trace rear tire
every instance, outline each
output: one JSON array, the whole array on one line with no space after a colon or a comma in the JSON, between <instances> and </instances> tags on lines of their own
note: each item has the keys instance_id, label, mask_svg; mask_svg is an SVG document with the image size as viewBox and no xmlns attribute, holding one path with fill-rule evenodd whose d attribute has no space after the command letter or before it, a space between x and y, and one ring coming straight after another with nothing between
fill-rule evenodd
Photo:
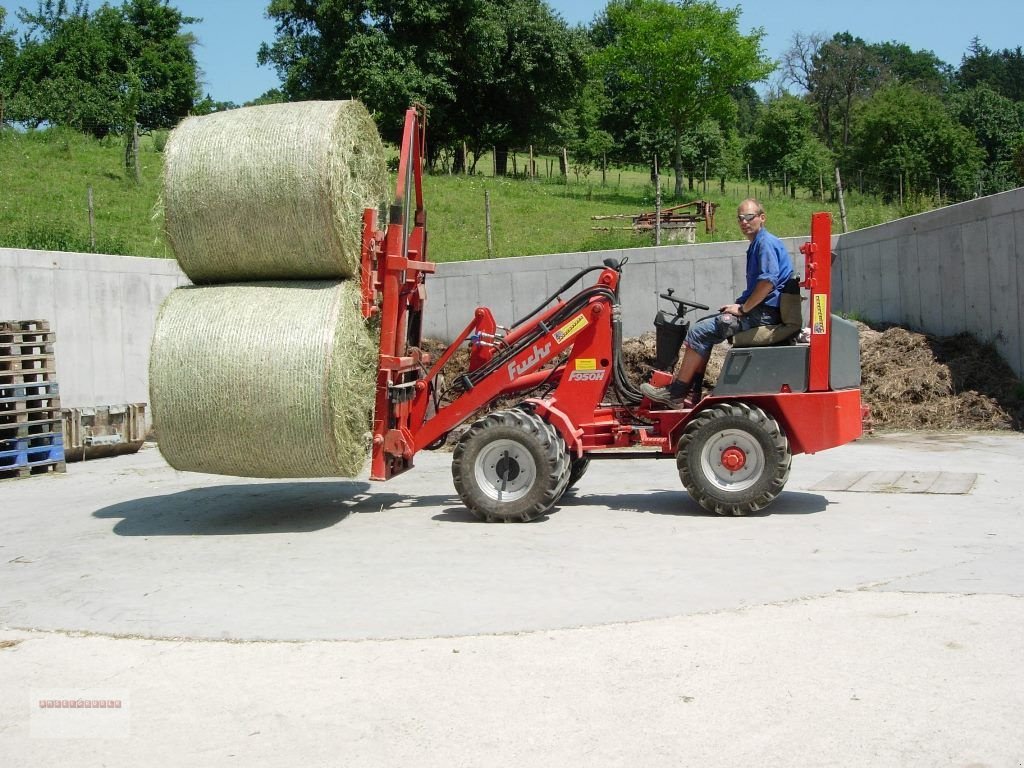
<instances>
[{"instance_id":1,"label":"rear tire","mask_svg":"<svg viewBox=\"0 0 1024 768\"><path fill-rule=\"evenodd\" d=\"M454 484L465 506L479 519L490 522L527 522L545 514L564 492L569 478L569 457L562 439L554 428L532 412L524 409L510 409L491 413L473 424L457 443L453 456L452 469Z\"/></svg>"},{"instance_id":2,"label":"rear tire","mask_svg":"<svg viewBox=\"0 0 1024 768\"><path fill-rule=\"evenodd\" d=\"M788 439L775 419L759 408L743 403L728 403L709 408L697 415L684 432L677 451L677 465L682 482L693 499L706 510L721 515L741 516L763 509L781 493L788 478L792 457Z\"/></svg>"}]
</instances>

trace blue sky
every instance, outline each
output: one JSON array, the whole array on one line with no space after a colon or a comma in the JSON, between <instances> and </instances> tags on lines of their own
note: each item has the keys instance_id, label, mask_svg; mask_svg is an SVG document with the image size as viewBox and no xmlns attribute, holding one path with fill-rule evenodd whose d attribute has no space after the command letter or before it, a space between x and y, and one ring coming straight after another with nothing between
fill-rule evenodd
<instances>
[{"instance_id":1,"label":"blue sky","mask_svg":"<svg viewBox=\"0 0 1024 768\"><path fill-rule=\"evenodd\" d=\"M861 0L851 5L825 0L780 0L742 3L741 28L745 33L758 26L765 29L764 49L767 54L776 59L788 45L794 31L831 33L847 31L870 42L899 41L918 49L930 50L946 62L957 66L972 37L977 36L991 49L1013 48L1024 43L1024 4L1019 0L973 0L966 2L935 0L927 3L902 0ZM264 16L267 0L172 0L171 4L191 16L201 17L203 21L190 29L200 41L196 53L203 72L204 90L217 100L245 103L278 84L273 70L256 66L256 54L261 42L273 39L273 26ZM589 23L606 5L608 0L549 0L550 4L570 23ZM36 0L0 0L0 5L8 9L8 22L14 21L15 10L20 7L35 8ZM735 7L736 3L720 0L721 7ZM90 7L99 6L98 0L91 0Z\"/></svg>"}]
</instances>

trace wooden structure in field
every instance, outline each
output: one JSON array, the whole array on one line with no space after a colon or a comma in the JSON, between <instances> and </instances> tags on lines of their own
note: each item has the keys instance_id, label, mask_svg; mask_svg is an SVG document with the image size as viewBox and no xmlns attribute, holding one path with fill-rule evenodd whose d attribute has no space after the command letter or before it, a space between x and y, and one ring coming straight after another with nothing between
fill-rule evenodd
<instances>
[{"instance_id":1,"label":"wooden structure in field","mask_svg":"<svg viewBox=\"0 0 1024 768\"><path fill-rule=\"evenodd\" d=\"M630 229L638 233L653 232L658 224L667 241L684 241L688 243L695 243L697 222L704 222L705 233L715 232L714 218L718 204L703 200L699 200L662 209L659 216L657 211L629 214L619 214L603 216L593 216L591 220L631 220L631 227L595 226L594 230L610 231L614 229Z\"/></svg>"}]
</instances>

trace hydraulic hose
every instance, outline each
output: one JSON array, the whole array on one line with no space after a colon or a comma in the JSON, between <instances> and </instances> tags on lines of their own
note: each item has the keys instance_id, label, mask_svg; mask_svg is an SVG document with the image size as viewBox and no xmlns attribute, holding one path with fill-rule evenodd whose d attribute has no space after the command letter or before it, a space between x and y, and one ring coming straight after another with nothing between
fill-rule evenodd
<instances>
[{"instance_id":1,"label":"hydraulic hose","mask_svg":"<svg viewBox=\"0 0 1024 768\"><path fill-rule=\"evenodd\" d=\"M557 297L582 278L589 273L595 271L602 271L607 267L601 266L593 266L582 270L567 281L537 307L524 317L514 322L511 327L511 330L523 324L541 311Z\"/></svg>"}]
</instances>

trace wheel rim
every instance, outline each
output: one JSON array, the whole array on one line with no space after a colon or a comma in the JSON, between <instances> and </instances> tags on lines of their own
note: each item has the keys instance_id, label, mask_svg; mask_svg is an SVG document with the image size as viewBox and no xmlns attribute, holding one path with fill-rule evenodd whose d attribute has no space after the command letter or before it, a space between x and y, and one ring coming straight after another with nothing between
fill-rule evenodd
<instances>
[{"instance_id":1,"label":"wheel rim","mask_svg":"<svg viewBox=\"0 0 1024 768\"><path fill-rule=\"evenodd\" d=\"M747 432L741 430L729 429L718 433L705 443L700 458L703 473L714 486L723 491L743 491L755 484L760 477L766 465L765 453L759 442Z\"/></svg>"},{"instance_id":2,"label":"wheel rim","mask_svg":"<svg viewBox=\"0 0 1024 768\"><path fill-rule=\"evenodd\" d=\"M482 450L477 457L474 468L477 484L486 495L497 502L513 502L525 496L537 481L537 466L533 456L525 446L513 440L501 439L494 441Z\"/></svg>"}]
</instances>

